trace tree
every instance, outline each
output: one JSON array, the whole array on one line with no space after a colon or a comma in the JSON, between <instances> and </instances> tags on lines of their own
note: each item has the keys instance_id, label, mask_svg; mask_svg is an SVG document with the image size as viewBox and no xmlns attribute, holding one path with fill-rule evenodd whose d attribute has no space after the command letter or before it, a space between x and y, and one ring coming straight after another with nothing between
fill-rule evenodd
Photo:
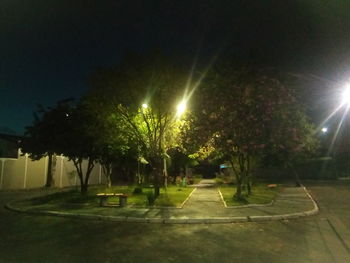
<instances>
[{"instance_id":1,"label":"tree","mask_svg":"<svg viewBox=\"0 0 350 263\"><path fill-rule=\"evenodd\" d=\"M245 186L247 193L251 194L252 181L251 172L253 158L261 158L268 156L292 163L300 154L313 151L317 143L312 136L313 127L296 101L293 89L283 84L276 75L264 70L249 70L228 65L215 68L207 75L202 84L201 90L197 92L195 117L192 128L196 131L196 140L206 141L207 145L213 147L224 155L230 163L236 177L237 187L235 198L242 198L242 187Z\"/></svg>"},{"instance_id":2,"label":"tree","mask_svg":"<svg viewBox=\"0 0 350 263\"><path fill-rule=\"evenodd\" d=\"M167 151L170 157L169 164L169 175L174 178L173 179L174 184L175 183L177 178L175 177L180 176L181 172L186 172L186 168L192 163L192 159L189 158L180 147L173 147L175 148L171 148Z\"/></svg>"},{"instance_id":3,"label":"tree","mask_svg":"<svg viewBox=\"0 0 350 263\"><path fill-rule=\"evenodd\" d=\"M106 70L98 72L92 77L90 82L92 87L88 95L97 98L103 104L116 114L122 121L123 128L129 138L133 138L137 144L140 153L149 163L152 168L153 172L155 196L159 196L159 189L163 184L162 179L164 174L166 175L164 167L164 160L167 150L174 145L174 136L177 131L177 117L176 105L184 99L184 94L187 80L186 74L175 65L158 55L154 55L145 57L135 56L127 58L118 68L110 70Z\"/></svg>"},{"instance_id":4,"label":"tree","mask_svg":"<svg viewBox=\"0 0 350 263\"><path fill-rule=\"evenodd\" d=\"M115 109L111 105L102 103L96 96L85 96L82 101L82 103L90 116L93 116L93 124L87 131L90 135L90 136L94 138L96 150L98 153L97 161L102 165L104 175L106 176L106 181L107 187L111 187L111 177L113 164L118 163L119 160L124 158L129 153L131 149L136 149L136 145L134 138L128 136L128 135L125 131L126 127L118 114L116 114Z\"/></svg>"},{"instance_id":5,"label":"tree","mask_svg":"<svg viewBox=\"0 0 350 263\"><path fill-rule=\"evenodd\" d=\"M66 122L60 134L60 143L57 149L58 153L68 157L68 160L72 161L77 171L78 176L80 180L81 193L86 194L88 190L89 180L92 170L99 159L101 154L95 130L95 119L94 117L84 104L80 103L73 107L68 104ZM87 160L87 165L85 170L82 163Z\"/></svg>"},{"instance_id":6,"label":"tree","mask_svg":"<svg viewBox=\"0 0 350 263\"><path fill-rule=\"evenodd\" d=\"M67 105L71 102L71 98L67 100L59 101L55 107L45 107L41 105L37 105L37 112L34 113L34 120L32 125L26 127L25 134L20 146L23 153L28 153L30 158L34 160L38 160L48 155L48 166L45 187L51 187L53 183L52 166L52 159L53 155L58 153L57 148L60 143L59 140L61 129L66 121L67 115Z\"/></svg>"},{"instance_id":7,"label":"tree","mask_svg":"<svg viewBox=\"0 0 350 263\"><path fill-rule=\"evenodd\" d=\"M39 158L42 156L56 154L63 155L73 162L80 180L81 192L83 194L87 193L89 178L96 161L101 156L93 129L94 125L94 118L83 104L75 105L72 100L65 100L57 103L56 107L49 107L47 108L41 107L34 121L33 125L27 128L27 137L23 145L23 150L28 153L34 158ZM85 170L83 167L83 161L87 160L87 166Z\"/></svg>"}]
</instances>

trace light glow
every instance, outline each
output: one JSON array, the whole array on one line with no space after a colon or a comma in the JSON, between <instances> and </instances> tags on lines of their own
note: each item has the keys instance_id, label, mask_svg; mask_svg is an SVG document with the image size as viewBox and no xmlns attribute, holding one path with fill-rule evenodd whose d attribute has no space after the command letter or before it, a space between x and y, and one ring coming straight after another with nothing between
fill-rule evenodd
<instances>
[{"instance_id":1,"label":"light glow","mask_svg":"<svg viewBox=\"0 0 350 263\"><path fill-rule=\"evenodd\" d=\"M181 101L177 106L177 115L179 116L183 114L185 112L186 108L186 101Z\"/></svg>"},{"instance_id":2,"label":"light glow","mask_svg":"<svg viewBox=\"0 0 350 263\"><path fill-rule=\"evenodd\" d=\"M142 104L142 108L147 109L148 108L148 104L144 103Z\"/></svg>"},{"instance_id":3,"label":"light glow","mask_svg":"<svg viewBox=\"0 0 350 263\"><path fill-rule=\"evenodd\" d=\"M328 128L326 127L324 127L320 130L324 133L327 133L328 132Z\"/></svg>"},{"instance_id":4,"label":"light glow","mask_svg":"<svg viewBox=\"0 0 350 263\"><path fill-rule=\"evenodd\" d=\"M350 84L346 85L345 89L342 94L342 105L345 105L350 106Z\"/></svg>"}]
</instances>

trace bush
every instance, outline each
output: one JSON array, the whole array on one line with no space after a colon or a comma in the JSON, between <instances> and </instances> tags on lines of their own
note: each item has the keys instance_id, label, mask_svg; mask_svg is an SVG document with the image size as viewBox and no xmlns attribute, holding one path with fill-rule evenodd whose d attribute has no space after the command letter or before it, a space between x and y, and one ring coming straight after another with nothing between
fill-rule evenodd
<instances>
[{"instance_id":1,"label":"bush","mask_svg":"<svg viewBox=\"0 0 350 263\"><path fill-rule=\"evenodd\" d=\"M153 192L147 192L147 193L146 197L147 195L148 204L150 205L154 205L156 198Z\"/></svg>"},{"instance_id":2,"label":"bush","mask_svg":"<svg viewBox=\"0 0 350 263\"><path fill-rule=\"evenodd\" d=\"M135 187L133 191L133 194L142 194L143 190L142 187Z\"/></svg>"}]
</instances>

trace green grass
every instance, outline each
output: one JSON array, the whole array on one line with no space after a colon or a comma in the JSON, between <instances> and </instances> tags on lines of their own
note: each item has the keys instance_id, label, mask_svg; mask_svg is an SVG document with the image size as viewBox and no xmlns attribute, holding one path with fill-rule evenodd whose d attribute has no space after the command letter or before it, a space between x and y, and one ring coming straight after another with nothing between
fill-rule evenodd
<instances>
[{"instance_id":1,"label":"green grass","mask_svg":"<svg viewBox=\"0 0 350 263\"><path fill-rule=\"evenodd\" d=\"M235 177L231 176L226 176L220 175L215 178L216 183L220 185L223 184L231 184L235 183Z\"/></svg>"},{"instance_id":2,"label":"green grass","mask_svg":"<svg viewBox=\"0 0 350 263\"><path fill-rule=\"evenodd\" d=\"M279 189L279 187L275 188L269 188L268 189L267 184L260 183L260 184L253 185L252 192L252 194L248 196L244 192L242 200L238 200L234 198L233 197L236 192L236 186L234 185L223 185L219 187L220 190L225 201L228 207L229 206L238 206L252 204L267 204L271 202L275 198L278 193Z\"/></svg>"},{"instance_id":3,"label":"green grass","mask_svg":"<svg viewBox=\"0 0 350 263\"><path fill-rule=\"evenodd\" d=\"M200 177L191 177L188 179L192 181L192 184L197 184L203 179Z\"/></svg>"},{"instance_id":4,"label":"green grass","mask_svg":"<svg viewBox=\"0 0 350 263\"><path fill-rule=\"evenodd\" d=\"M160 196L156 199L155 204L157 206L180 206L185 200L193 190L193 188L181 187L170 186L165 192L165 189L161 189L161 191Z\"/></svg>"},{"instance_id":5,"label":"green grass","mask_svg":"<svg viewBox=\"0 0 350 263\"><path fill-rule=\"evenodd\" d=\"M99 199L96 195L99 193L124 193L128 195L127 204L133 206L141 206L145 207L149 206L147 196L153 193L153 188L143 188L141 193L133 193L135 186L112 186L111 188L101 187L91 187L86 195L82 195L78 190L71 190L52 194L31 199L25 203L33 207L42 208L56 206L66 208L84 206L99 206ZM168 189L161 188L160 195L155 201L154 206L168 206L173 207L180 206L189 195L193 189L191 188L172 186L168 186ZM118 204L120 198L116 197L111 197L108 201L112 204Z\"/></svg>"}]
</instances>

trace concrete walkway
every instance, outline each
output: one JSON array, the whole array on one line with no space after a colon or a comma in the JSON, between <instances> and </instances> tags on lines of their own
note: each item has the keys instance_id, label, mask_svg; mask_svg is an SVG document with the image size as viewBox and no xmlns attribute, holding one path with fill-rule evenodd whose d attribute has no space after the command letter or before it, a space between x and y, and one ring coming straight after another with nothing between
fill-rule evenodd
<instances>
[{"instance_id":1,"label":"concrete walkway","mask_svg":"<svg viewBox=\"0 0 350 263\"><path fill-rule=\"evenodd\" d=\"M315 202L304 187L287 187L282 190L272 204L266 205L247 206L226 208L216 185L214 180L202 180L196 187L194 191L188 200L181 209L171 208L134 208L130 207L120 208L83 207L78 210L66 211L57 211L58 209L47 211L31 209L19 206L15 203L6 205L9 209L21 212L81 218L125 222L171 223L228 223L237 222L260 221L282 220L295 218L312 215L318 213L318 208Z\"/></svg>"},{"instance_id":2,"label":"concrete walkway","mask_svg":"<svg viewBox=\"0 0 350 263\"><path fill-rule=\"evenodd\" d=\"M204 179L199 184L195 185L196 189L193 193L190 198L185 204L182 208L187 212L194 213L206 214L209 210L212 215L216 210L224 208L224 204L219 193L214 180Z\"/></svg>"}]
</instances>

